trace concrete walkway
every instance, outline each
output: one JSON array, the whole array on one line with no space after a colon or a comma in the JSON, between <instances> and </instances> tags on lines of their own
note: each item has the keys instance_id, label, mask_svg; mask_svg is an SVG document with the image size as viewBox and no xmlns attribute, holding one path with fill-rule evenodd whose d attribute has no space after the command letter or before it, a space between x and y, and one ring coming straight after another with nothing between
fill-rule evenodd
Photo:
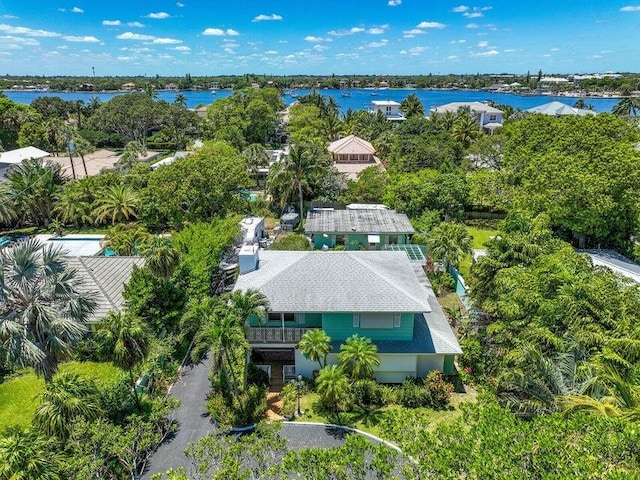
<instances>
[{"instance_id":1,"label":"concrete walkway","mask_svg":"<svg viewBox=\"0 0 640 480\"><path fill-rule=\"evenodd\" d=\"M179 378L173 386L171 396L181 401L181 405L174 413L174 418L178 425L178 429L173 437L166 440L158 449L151 458L141 479L150 479L153 474L162 473L172 468L176 468L183 465L187 465L187 459L183 452L189 443L197 441L211 431L213 427L210 421L205 408L206 397L210 389L209 373L211 362L208 355L202 362L183 368Z\"/></svg>"}]
</instances>

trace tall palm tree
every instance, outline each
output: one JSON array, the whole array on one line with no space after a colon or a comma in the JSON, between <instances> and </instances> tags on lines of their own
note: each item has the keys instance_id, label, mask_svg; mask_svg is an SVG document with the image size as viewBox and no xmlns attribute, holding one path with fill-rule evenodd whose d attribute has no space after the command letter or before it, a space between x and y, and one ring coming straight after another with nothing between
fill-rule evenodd
<instances>
[{"instance_id":1,"label":"tall palm tree","mask_svg":"<svg viewBox=\"0 0 640 480\"><path fill-rule=\"evenodd\" d=\"M259 169L268 167L270 158L265 148L260 144L252 144L242 151L242 156L246 159L248 168L255 178L256 184L259 187Z\"/></svg>"},{"instance_id":2,"label":"tall palm tree","mask_svg":"<svg viewBox=\"0 0 640 480\"><path fill-rule=\"evenodd\" d=\"M301 338L298 347L304 356L310 360L319 362L320 370L326 366L328 352L329 354L331 350L330 338L323 329L310 329Z\"/></svg>"},{"instance_id":3,"label":"tall palm tree","mask_svg":"<svg viewBox=\"0 0 640 480\"><path fill-rule=\"evenodd\" d=\"M134 369L142 363L146 358L149 351L151 340L150 332L141 320L133 315L110 312L98 327L98 334L109 344L113 346L113 364L129 373L129 377L137 406L141 410L140 400L136 388L136 383L134 375Z\"/></svg>"},{"instance_id":4,"label":"tall palm tree","mask_svg":"<svg viewBox=\"0 0 640 480\"><path fill-rule=\"evenodd\" d=\"M76 134L73 138L76 153L80 156L86 178L88 175L85 158L84 157L85 154L88 154L94 151L94 149L90 142L80 135Z\"/></svg>"},{"instance_id":5,"label":"tall palm tree","mask_svg":"<svg viewBox=\"0 0 640 480\"><path fill-rule=\"evenodd\" d=\"M342 369L336 365L330 365L321 369L315 383L317 391L323 404L334 411L338 412L344 409L346 405L350 391L350 387L348 379L346 375Z\"/></svg>"},{"instance_id":6,"label":"tall palm tree","mask_svg":"<svg viewBox=\"0 0 640 480\"><path fill-rule=\"evenodd\" d=\"M636 116L638 111L640 111L640 98L634 97L624 97L613 107L612 112L615 115L629 118Z\"/></svg>"},{"instance_id":7,"label":"tall palm tree","mask_svg":"<svg viewBox=\"0 0 640 480\"><path fill-rule=\"evenodd\" d=\"M322 119L322 126L321 126L325 139L331 142L338 140L343 129L343 125L337 116L330 115L332 116L327 116Z\"/></svg>"},{"instance_id":8,"label":"tall palm tree","mask_svg":"<svg viewBox=\"0 0 640 480\"><path fill-rule=\"evenodd\" d=\"M173 103L177 105L180 105L186 108L187 102L186 96L182 93L178 93L175 98L174 102Z\"/></svg>"},{"instance_id":9,"label":"tall palm tree","mask_svg":"<svg viewBox=\"0 0 640 480\"><path fill-rule=\"evenodd\" d=\"M468 112L463 110L458 113L452 127L451 131L453 138L461 143L467 148L480 134L478 125L474 117Z\"/></svg>"},{"instance_id":10,"label":"tall palm tree","mask_svg":"<svg viewBox=\"0 0 640 480\"><path fill-rule=\"evenodd\" d=\"M41 436L30 430L19 431L15 430L0 439L0 478L16 480L63 480L61 473L64 458L57 447L55 448L51 439Z\"/></svg>"},{"instance_id":11,"label":"tall palm tree","mask_svg":"<svg viewBox=\"0 0 640 480\"><path fill-rule=\"evenodd\" d=\"M75 272L66 268L63 251L60 247L44 246L34 238L0 253L0 347L4 350L8 360L13 363L32 366L38 375L42 375L48 384L58 368L58 362L71 352L73 343L82 338L86 331L85 322L96 306L93 296L79 291L80 283L75 277Z\"/></svg>"},{"instance_id":12,"label":"tall palm tree","mask_svg":"<svg viewBox=\"0 0 640 480\"><path fill-rule=\"evenodd\" d=\"M296 146L290 149L289 155L283 160L277 163L269 174L268 187L273 193L278 192L280 195L280 204L283 208L294 192L297 192L299 203L299 212L302 219L304 214L303 203L303 192L305 185L307 185L310 177L317 175L326 170L325 166L311 153L311 150L303 146Z\"/></svg>"},{"instance_id":13,"label":"tall palm tree","mask_svg":"<svg viewBox=\"0 0 640 480\"><path fill-rule=\"evenodd\" d=\"M142 253L146 261L146 265L155 276L166 279L170 278L172 274L179 262L179 255L176 249L174 248L170 238L164 237L157 237L155 236L148 240L143 248Z\"/></svg>"},{"instance_id":14,"label":"tall palm tree","mask_svg":"<svg viewBox=\"0 0 640 480\"><path fill-rule=\"evenodd\" d=\"M17 217L17 214L14 202L13 195L13 190L7 182L0 182L0 223L7 225L11 224Z\"/></svg>"},{"instance_id":15,"label":"tall palm tree","mask_svg":"<svg viewBox=\"0 0 640 480\"><path fill-rule=\"evenodd\" d=\"M135 224L129 225L123 224L119 224L110 228L108 233L105 238L105 246L122 256L128 256L137 255L144 251L150 239L150 235L145 228Z\"/></svg>"},{"instance_id":16,"label":"tall palm tree","mask_svg":"<svg viewBox=\"0 0 640 480\"><path fill-rule=\"evenodd\" d=\"M338 359L342 369L355 380L363 378L369 378L373 376L374 367L380 365L380 359L377 353L377 348L369 338L355 334L346 339L345 343L340 346L340 351L338 354Z\"/></svg>"},{"instance_id":17,"label":"tall palm tree","mask_svg":"<svg viewBox=\"0 0 640 480\"><path fill-rule=\"evenodd\" d=\"M138 196L132 188L126 185L111 185L104 191L103 195L97 201L97 206L93 212L97 222L103 222L109 219L114 226L118 222L126 221L137 216L137 208L139 201Z\"/></svg>"},{"instance_id":18,"label":"tall palm tree","mask_svg":"<svg viewBox=\"0 0 640 480\"><path fill-rule=\"evenodd\" d=\"M401 103L400 109L407 118L418 116L422 117L424 114L424 108L422 103L416 94L411 93Z\"/></svg>"},{"instance_id":19,"label":"tall palm tree","mask_svg":"<svg viewBox=\"0 0 640 480\"><path fill-rule=\"evenodd\" d=\"M81 418L92 420L100 416L99 391L92 379L83 379L77 374L63 371L57 374L45 388L44 392L39 396L39 403L34 418L34 423L40 432L49 436L55 436L63 440L69 437L73 427L74 420Z\"/></svg>"},{"instance_id":20,"label":"tall palm tree","mask_svg":"<svg viewBox=\"0 0 640 480\"><path fill-rule=\"evenodd\" d=\"M465 226L457 223L444 222L430 230L427 242L431 256L436 260L444 262L445 270L450 264L457 267L461 259L466 255L473 254L472 239Z\"/></svg>"}]
</instances>

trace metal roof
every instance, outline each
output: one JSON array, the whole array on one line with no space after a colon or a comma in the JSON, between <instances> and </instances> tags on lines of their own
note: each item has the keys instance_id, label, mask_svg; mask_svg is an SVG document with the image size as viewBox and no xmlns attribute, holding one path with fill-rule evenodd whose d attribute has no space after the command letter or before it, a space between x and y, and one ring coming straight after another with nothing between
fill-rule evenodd
<instances>
[{"instance_id":1,"label":"metal roof","mask_svg":"<svg viewBox=\"0 0 640 480\"><path fill-rule=\"evenodd\" d=\"M249 289L257 289L269 299L271 311L278 312L428 312L432 310L426 289L419 282L405 253L385 251L278 251L260 250L259 268L238 278L234 290L245 291Z\"/></svg>"},{"instance_id":2,"label":"metal roof","mask_svg":"<svg viewBox=\"0 0 640 480\"><path fill-rule=\"evenodd\" d=\"M596 112L591 110L575 108L558 101L553 101L542 105L525 110L529 113L538 113L553 116L575 115L579 116L596 115Z\"/></svg>"},{"instance_id":3,"label":"metal roof","mask_svg":"<svg viewBox=\"0 0 640 480\"><path fill-rule=\"evenodd\" d=\"M311 210L307 215L305 230L307 234L320 233L405 233L411 234L416 232L406 215L392 210L384 210L364 209L362 210Z\"/></svg>"},{"instance_id":4,"label":"metal roof","mask_svg":"<svg viewBox=\"0 0 640 480\"><path fill-rule=\"evenodd\" d=\"M612 270L616 274L627 278L637 283L640 283L640 265L639 265L628 258L620 254L614 250L604 250L592 249L590 250L579 250L579 252L588 254L591 258L594 265L600 266L604 266Z\"/></svg>"},{"instance_id":5,"label":"metal roof","mask_svg":"<svg viewBox=\"0 0 640 480\"><path fill-rule=\"evenodd\" d=\"M36 158L38 159L51 155L47 152L32 146L22 148L8 151L4 152L0 152L0 163L9 164L16 164L21 163L24 159Z\"/></svg>"},{"instance_id":6,"label":"metal roof","mask_svg":"<svg viewBox=\"0 0 640 480\"><path fill-rule=\"evenodd\" d=\"M381 100L379 101L372 101L372 103L376 106L401 106L401 103L395 102L397 101L387 100Z\"/></svg>"},{"instance_id":7,"label":"metal roof","mask_svg":"<svg viewBox=\"0 0 640 480\"><path fill-rule=\"evenodd\" d=\"M487 104L479 102L450 102L452 103L445 104L441 106L431 108L431 112L440 113L448 112L457 113L461 109L468 108L473 113L502 114L502 111Z\"/></svg>"},{"instance_id":8,"label":"metal roof","mask_svg":"<svg viewBox=\"0 0 640 480\"><path fill-rule=\"evenodd\" d=\"M129 281L134 265L140 267L144 266L144 257L118 257L95 256L91 257L63 257L69 268L76 272L76 278L81 279L80 291L94 293L97 305L95 310L88 320L89 323L96 323L100 321L112 310L120 312L124 303L124 299L122 295L125 283Z\"/></svg>"}]
</instances>

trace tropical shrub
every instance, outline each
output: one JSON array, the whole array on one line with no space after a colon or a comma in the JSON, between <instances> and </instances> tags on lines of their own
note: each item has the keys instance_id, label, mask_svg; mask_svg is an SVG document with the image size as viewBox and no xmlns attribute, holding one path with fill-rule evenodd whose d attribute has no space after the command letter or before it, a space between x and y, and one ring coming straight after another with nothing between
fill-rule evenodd
<instances>
[{"instance_id":1,"label":"tropical shrub","mask_svg":"<svg viewBox=\"0 0 640 480\"><path fill-rule=\"evenodd\" d=\"M442 372L438 371L431 371L424 380L424 382L430 392L431 397L432 407L436 409L441 409L448 405L450 400L451 394L454 389L453 385L445 381Z\"/></svg>"},{"instance_id":2,"label":"tropical shrub","mask_svg":"<svg viewBox=\"0 0 640 480\"><path fill-rule=\"evenodd\" d=\"M217 392L211 393L207 400L206 408L212 419L222 426L242 426L251 425L255 423L260 419L267 409L266 397L267 389L256 385L249 385L245 391L236 396L232 397L230 402L228 397Z\"/></svg>"},{"instance_id":3,"label":"tropical shrub","mask_svg":"<svg viewBox=\"0 0 640 480\"><path fill-rule=\"evenodd\" d=\"M275 242L271 245L270 249L275 250L286 250L305 251L312 250L311 246L308 239L303 235L299 234L290 234L283 237L279 240Z\"/></svg>"},{"instance_id":4,"label":"tropical shrub","mask_svg":"<svg viewBox=\"0 0 640 480\"><path fill-rule=\"evenodd\" d=\"M296 409L297 395L297 388L295 384L291 383L288 383L283 386L280 396L282 403L281 413L284 417L289 418L293 417Z\"/></svg>"},{"instance_id":5,"label":"tropical shrub","mask_svg":"<svg viewBox=\"0 0 640 480\"><path fill-rule=\"evenodd\" d=\"M414 380L406 379L403 383L398 392L398 400L400 404L407 408L430 407L432 404L432 398L430 388L417 384Z\"/></svg>"},{"instance_id":6,"label":"tropical shrub","mask_svg":"<svg viewBox=\"0 0 640 480\"><path fill-rule=\"evenodd\" d=\"M461 367L470 374L477 376L484 374L484 358L483 353L484 351L483 346L478 335L472 335L470 334L460 341L463 354L458 357L458 361Z\"/></svg>"},{"instance_id":7,"label":"tropical shrub","mask_svg":"<svg viewBox=\"0 0 640 480\"><path fill-rule=\"evenodd\" d=\"M369 379L360 379L353 383L351 389L354 403L360 406L373 406L378 407L385 404L385 392L384 387L373 380Z\"/></svg>"}]
</instances>

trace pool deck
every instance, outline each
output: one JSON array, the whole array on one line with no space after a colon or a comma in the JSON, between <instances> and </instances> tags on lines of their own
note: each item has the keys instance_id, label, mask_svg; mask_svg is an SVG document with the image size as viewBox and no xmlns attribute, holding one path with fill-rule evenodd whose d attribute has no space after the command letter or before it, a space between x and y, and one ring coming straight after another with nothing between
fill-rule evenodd
<instances>
[{"instance_id":1,"label":"pool deck","mask_svg":"<svg viewBox=\"0 0 640 480\"><path fill-rule=\"evenodd\" d=\"M65 251L67 256L94 256L100 253L103 248L101 242L105 236L100 234L71 234L60 237L56 237L50 234L40 234L35 237L44 245L62 246Z\"/></svg>"}]
</instances>

